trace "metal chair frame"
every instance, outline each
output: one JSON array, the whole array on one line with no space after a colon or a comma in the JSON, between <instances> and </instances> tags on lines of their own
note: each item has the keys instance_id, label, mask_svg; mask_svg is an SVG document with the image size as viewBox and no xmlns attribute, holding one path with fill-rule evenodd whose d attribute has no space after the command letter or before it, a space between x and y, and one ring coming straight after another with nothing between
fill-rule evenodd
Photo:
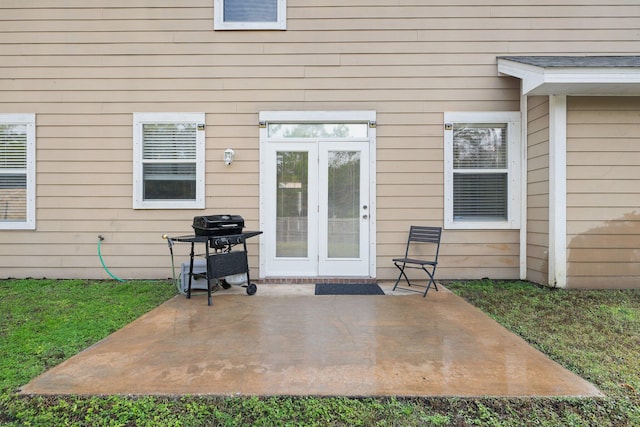
<instances>
[{"instance_id":1,"label":"metal chair frame","mask_svg":"<svg viewBox=\"0 0 640 427\"><path fill-rule=\"evenodd\" d=\"M434 278L437 265L442 231L442 227L411 226L404 257L393 259L394 265L401 271L393 289L396 290L396 288L414 292L422 293L423 292L414 288L419 288L424 289L423 298L426 296L432 284L437 292L438 288ZM417 257L412 257L411 248L416 244L435 244L435 255L433 259L421 259ZM427 285L416 284L411 282L405 272L405 269L419 269L424 271L427 275L429 279ZM397 286L403 277L408 284L409 288Z\"/></svg>"}]
</instances>

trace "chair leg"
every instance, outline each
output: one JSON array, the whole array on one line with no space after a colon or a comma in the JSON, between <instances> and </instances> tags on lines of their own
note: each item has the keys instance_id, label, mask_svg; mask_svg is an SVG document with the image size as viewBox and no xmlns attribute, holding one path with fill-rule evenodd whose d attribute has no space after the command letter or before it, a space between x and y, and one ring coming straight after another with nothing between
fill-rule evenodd
<instances>
[{"instance_id":1,"label":"chair leg","mask_svg":"<svg viewBox=\"0 0 640 427\"><path fill-rule=\"evenodd\" d=\"M440 291L439 290L436 283L434 279L435 271L435 267L431 267L434 269L430 272L423 264L419 267L408 267L405 262L401 264L394 261L394 265L401 271L397 279L393 288L394 292L397 288L401 279L404 278L408 286L410 287L413 285L410 281L405 271L406 268L410 268L421 269L426 273L429 279L425 288L423 295L425 298L432 284L436 291ZM409 289L405 288L401 288L409 291L422 292L418 290ZM421 288L424 286L415 284L417 287Z\"/></svg>"},{"instance_id":2,"label":"chair leg","mask_svg":"<svg viewBox=\"0 0 640 427\"><path fill-rule=\"evenodd\" d=\"M431 285L432 281L433 280L429 280L429 281L425 289L425 291L423 295L423 298L425 298Z\"/></svg>"},{"instance_id":3,"label":"chair leg","mask_svg":"<svg viewBox=\"0 0 640 427\"><path fill-rule=\"evenodd\" d=\"M393 263L400 271L398 278L395 283L393 290L395 291L397 286L398 286L399 282L404 275L405 281L409 284L407 285L411 286L411 284L404 270L406 266L406 263L403 263L401 268L397 263Z\"/></svg>"},{"instance_id":4,"label":"chair leg","mask_svg":"<svg viewBox=\"0 0 640 427\"><path fill-rule=\"evenodd\" d=\"M432 272L430 272L423 266L422 268L428 276L429 277L429 281L426 287L425 291L422 298L426 297L428 291L432 283L436 291L439 291L434 279L435 271L435 266Z\"/></svg>"}]
</instances>

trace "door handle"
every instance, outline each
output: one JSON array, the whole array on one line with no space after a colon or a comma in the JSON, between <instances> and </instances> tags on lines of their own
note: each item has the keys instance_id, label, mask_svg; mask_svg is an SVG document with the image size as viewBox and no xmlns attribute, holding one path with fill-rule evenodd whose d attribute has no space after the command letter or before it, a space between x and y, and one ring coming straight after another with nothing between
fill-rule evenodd
<instances>
[{"instance_id":1,"label":"door handle","mask_svg":"<svg viewBox=\"0 0 640 427\"><path fill-rule=\"evenodd\" d=\"M366 215L365 213L362 217L363 219L367 219L368 217L367 213Z\"/></svg>"}]
</instances>

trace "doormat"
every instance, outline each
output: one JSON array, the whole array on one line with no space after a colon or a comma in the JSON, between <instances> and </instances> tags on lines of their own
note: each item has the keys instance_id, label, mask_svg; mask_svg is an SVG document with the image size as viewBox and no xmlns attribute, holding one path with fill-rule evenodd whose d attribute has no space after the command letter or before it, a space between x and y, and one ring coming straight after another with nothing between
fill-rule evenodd
<instances>
[{"instance_id":1,"label":"doormat","mask_svg":"<svg viewBox=\"0 0 640 427\"><path fill-rule=\"evenodd\" d=\"M315 295L385 295L384 291L380 288L378 284L374 283L339 284L335 283L318 283L315 288Z\"/></svg>"}]
</instances>

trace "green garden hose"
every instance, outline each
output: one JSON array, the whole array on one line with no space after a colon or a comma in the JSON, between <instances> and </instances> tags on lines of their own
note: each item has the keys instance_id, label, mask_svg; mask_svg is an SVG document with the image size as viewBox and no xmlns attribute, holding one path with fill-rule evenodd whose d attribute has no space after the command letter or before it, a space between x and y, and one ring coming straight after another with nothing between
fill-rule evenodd
<instances>
[{"instance_id":1,"label":"green garden hose","mask_svg":"<svg viewBox=\"0 0 640 427\"><path fill-rule=\"evenodd\" d=\"M116 280L121 282L125 282L125 280L118 277L111 273L107 267L103 259L101 252L101 241L105 239L102 235L98 235L98 255L102 265L104 269L108 274L111 277Z\"/></svg>"}]
</instances>

